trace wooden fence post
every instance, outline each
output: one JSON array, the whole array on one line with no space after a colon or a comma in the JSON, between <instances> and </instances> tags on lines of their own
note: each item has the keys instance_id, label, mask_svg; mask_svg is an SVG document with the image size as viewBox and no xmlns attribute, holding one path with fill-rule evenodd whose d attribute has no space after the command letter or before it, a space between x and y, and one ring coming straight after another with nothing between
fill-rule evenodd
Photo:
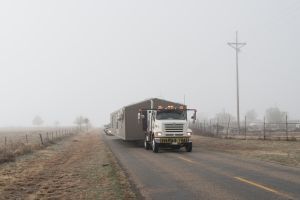
<instances>
[{"instance_id":1,"label":"wooden fence post","mask_svg":"<svg viewBox=\"0 0 300 200\"><path fill-rule=\"evenodd\" d=\"M266 139L265 135L266 129L265 116L264 119L264 123L263 136L264 141Z\"/></svg>"},{"instance_id":2,"label":"wooden fence post","mask_svg":"<svg viewBox=\"0 0 300 200\"><path fill-rule=\"evenodd\" d=\"M43 144L44 146L43 137L42 139L42 134L39 134L42 146Z\"/></svg>"},{"instance_id":3,"label":"wooden fence post","mask_svg":"<svg viewBox=\"0 0 300 200\"><path fill-rule=\"evenodd\" d=\"M245 141L247 138L246 139L247 134L247 119L245 115Z\"/></svg>"},{"instance_id":4,"label":"wooden fence post","mask_svg":"<svg viewBox=\"0 0 300 200\"><path fill-rule=\"evenodd\" d=\"M26 133L25 138L26 136L26 142L28 145L28 137Z\"/></svg>"},{"instance_id":5,"label":"wooden fence post","mask_svg":"<svg viewBox=\"0 0 300 200\"><path fill-rule=\"evenodd\" d=\"M7 142L7 137L5 135L5 148L6 150Z\"/></svg>"},{"instance_id":6,"label":"wooden fence post","mask_svg":"<svg viewBox=\"0 0 300 200\"><path fill-rule=\"evenodd\" d=\"M289 140L288 133L288 118L286 114L286 140L288 141Z\"/></svg>"},{"instance_id":7,"label":"wooden fence post","mask_svg":"<svg viewBox=\"0 0 300 200\"><path fill-rule=\"evenodd\" d=\"M203 127L201 121L199 121L200 129L201 134L203 134Z\"/></svg>"},{"instance_id":8,"label":"wooden fence post","mask_svg":"<svg viewBox=\"0 0 300 200\"><path fill-rule=\"evenodd\" d=\"M218 137L219 130L218 127L219 129L218 125L219 127L219 122L217 118L217 133L216 133Z\"/></svg>"},{"instance_id":9,"label":"wooden fence post","mask_svg":"<svg viewBox=\"0 0 300 200\"><path fill-rule=\"evenodd\" d=\"M230 115L229 117L228 124L227 125L226 138L228 138L229 129L230 121Z\"/></svg>"}]
</instances>

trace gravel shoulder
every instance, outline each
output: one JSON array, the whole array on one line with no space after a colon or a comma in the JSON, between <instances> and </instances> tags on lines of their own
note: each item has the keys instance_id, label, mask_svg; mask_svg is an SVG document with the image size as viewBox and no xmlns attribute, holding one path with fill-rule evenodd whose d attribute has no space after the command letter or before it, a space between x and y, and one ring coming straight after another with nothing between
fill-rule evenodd
<instances>
[{"instance_id":1,"label":"gravel shoulder","mask_svg":"<svg viewBox=\"0 0 300 200\"><path fill-rule=\"evenodd\" d=\"M93 199L137 199L124 171L121 169L112 153L102 140L100 136L100 131L93 131L85 134L79 134L46 148L24 156L19 157L15 162L7 163L0 165L0 199Z\"/></svg>"}]
</instances>

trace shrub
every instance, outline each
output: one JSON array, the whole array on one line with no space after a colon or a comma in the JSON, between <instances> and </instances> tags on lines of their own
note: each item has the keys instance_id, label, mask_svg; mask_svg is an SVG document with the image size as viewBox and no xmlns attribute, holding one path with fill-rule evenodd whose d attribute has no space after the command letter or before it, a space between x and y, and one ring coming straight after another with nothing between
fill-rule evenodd
<instances>
[{"instance_id":1,"label":"shrub","mask_svg":"<svg viewBox=\"0 0 300 200\"><path fill-rule=\"evenodd\" d=\"M0 164L3 163L7 162L11 162L15 161L15 157L17 156L13 153L14 152L8 151L4 149L5 150L0 150Z\"/></svg>"}]
</instances>

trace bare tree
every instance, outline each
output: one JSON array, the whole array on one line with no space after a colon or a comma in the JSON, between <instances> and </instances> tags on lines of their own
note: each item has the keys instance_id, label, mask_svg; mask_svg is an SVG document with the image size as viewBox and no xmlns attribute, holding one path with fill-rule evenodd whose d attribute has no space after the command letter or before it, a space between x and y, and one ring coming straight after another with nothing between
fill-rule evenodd
<instances>
[{"instance_id":1,"label":"bare tree","mask_svg":"<svg viewBox=\"0 0 300 200\"><path fill-rule=\"evenodd\" d=\"M252 122L257 120L257 114L255 110L253 109L249 110L246 112L246 118L248 122Z\"/></svg>"},{"instance_id":2,"label":"bare tree","mask_svg":"<svg viewBox=\"0 0 300 200\"><path fill-rule=\"evenodd\" d=\"M55 127L57 127L61 124L60 123L59 121L55 121L54 124Z\"/></svg>"},{"instance_id":3,"label":"bare tree","mask_svg":"<svg viewBox=\"0 0 300 200\"><path fill-rule=\"evenodd\" d=\"M275 123L277 122L281 122L285 120L286 112L282 112L278 107L272 107L267 109L265 114L267 122Z\"/></svg>"},{"instance_id":4,"label":"bare tree","mask_svg":"<svg viewBox=\"0 0 300 200\"><path fill-rule=\"evenodd\" d=\"M79 126L79 129L81 132L82 126L84 123L84 117L82 116L80 116L76 118L74 122L76 124Z\"/></svg>"},{"instance_id":5,"label":"bare tree","mask_svg":"<svg viewBox=\"0 0 300 200\"><path fill-rule=\"evenodd\" d=\"M41 126L44 122L41 117L37 115L33 120L32 123L34 126Z\"/></svg>"},{"instance_id":6,"label":"bare tree","mask_svg":"<svg viewBox=\"0 0 300 200\"><path fill-rule=\"evenodd\" d=\"M90 121L88 118L84 118L84 123L88 132L89 129Z\"/></svg>"},{"instance_id":7,"label":"bare tree","mask_svg":"<svg viewBox=\"0 0 300 200\"><path fill-rule=\"evenodd\" d=\"M230 118L231 122L234 118L231 114L224 111L223 112L217 113L215 116L215 120L218 120L219 123L223 123L227 124Z\"/></svg>"}]
</instances>

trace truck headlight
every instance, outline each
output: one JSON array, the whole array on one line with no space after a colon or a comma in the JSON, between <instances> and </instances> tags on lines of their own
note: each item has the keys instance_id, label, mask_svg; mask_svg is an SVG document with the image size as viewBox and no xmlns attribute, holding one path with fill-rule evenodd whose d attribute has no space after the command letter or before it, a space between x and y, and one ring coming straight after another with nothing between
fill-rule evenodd
<instances>
[{"instance_id":1,"label":"truck headlight","mask_svg":"<svg viewBox=\"0 0 300 200\"><path fill-rule=\"evenodd\" d=\"M193 134L191 132L187 132L187 135L190 136Z\"/></svg>"},{"instance_id":2,"label":"truck headlight","mask_svg":"<svg viewBox=\"0 0 300 200\"><path fill-rule=\"evenodd\" d=\"M160 132L156 132L155 135L158 136L162 136L162 133Z\"/></svg>"}]
</instances>

